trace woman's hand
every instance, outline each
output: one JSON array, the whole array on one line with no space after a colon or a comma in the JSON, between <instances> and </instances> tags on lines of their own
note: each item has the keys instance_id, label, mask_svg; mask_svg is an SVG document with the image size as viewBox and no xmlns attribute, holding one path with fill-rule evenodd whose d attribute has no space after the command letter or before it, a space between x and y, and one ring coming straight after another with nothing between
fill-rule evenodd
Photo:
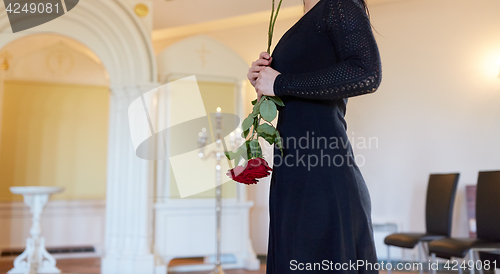
<instances>
[{"instance_id":1,"label":"woman's hand","mask_svg":"<svg viewBox=\"0 0 500 274\"><path fill-rule=\"evenodd\" d=\"M252 63L252 65L249 69L249 71L247 75L247 77L252 85L253 86L255 87L257 78L258 78L260 70L261 71L262 70L272 62L272 57L266 52L261 52L260 55L259 59Z\"/></svg>"},{"instance_id":2,"label":"woman's hand","mask_svg":"<svg viewBox=\"0 0 500 274\"><path fill-rule=\"evenodd\" d=\"M275 96L274 91L274 82L276 78L280 73L272 68L270 67L266 67L260 71L256 80L256 84L254 86L256 90L258 97L258 101L260 102L261 97L264 95L271 96Z\"/></svg>"}]
</instances>

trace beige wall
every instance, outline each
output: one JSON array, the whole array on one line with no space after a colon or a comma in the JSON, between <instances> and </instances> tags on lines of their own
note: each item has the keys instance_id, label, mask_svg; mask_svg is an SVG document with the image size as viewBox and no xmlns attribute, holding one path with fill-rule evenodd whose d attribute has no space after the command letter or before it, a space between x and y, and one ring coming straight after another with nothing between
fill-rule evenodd
<instances>
[{"instance_id":1,"label":"beige wall","mask_svg":"<svg viewBox=\"0 0 500 274\"><path fill-rule=\"evenodd\" d=\"M197 81L201 96L207 113L214 113L219 106L223 113L228 113L237 114L235 110L235 96L236 88L234 83L213 82L203 81ZM222 186L222 198L236 198L236 182L232 180L226 180L228 178L223 171L222 179L227 181ZM212 174L210 171L214 169L215 158L206 159L204 166L198 166L196 170L192 170L193 166L187 166L184 172L199 172L203 174ZM175 181L174 173L171 168L170 173L170 198L180 198L179 190ZM211 189L185 198L189 199L214 198L215 196L215 189ZM175 136L172 136L171 145L177 144L180 142L190 142L194 140L187 140L175 139ZM215 177L211 179L215 180Z\"/></svg>"},{"instance_id":2,"label":"beige wall","mask_svg":"<svg viewBox=\"0 0 500 274\"><path fill-rule=\"evenodd\" d=\"M8 188L12 186L42 185L47 186L60 186L65 187L65 191L61 194L54 195L53 199L67 200L82 199L105 199L106 181L107 136L108 126L109 88L104 86L95 86L39 82L17 81L5 81L4 91L0 151L0 202L19 200L23 198L19 195L12 195Z\"/></svg>"}]
</instances>

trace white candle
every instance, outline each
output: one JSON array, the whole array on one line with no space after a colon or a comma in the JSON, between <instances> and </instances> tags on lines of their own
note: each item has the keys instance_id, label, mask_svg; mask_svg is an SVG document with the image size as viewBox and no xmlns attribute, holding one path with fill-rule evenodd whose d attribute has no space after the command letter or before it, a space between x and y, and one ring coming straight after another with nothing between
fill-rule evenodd
<instances>
[{"instance_id":1,"label":"white candle","mask_svg":"<svg viewBox=\"0 0 500 274\"><path fill-rule=\"evenodd\" d=\"M219 118L221 117L221 108L219 107L217 107L216 112L217 110L216 115L216 117Z\"/></svg>"},{"instance_id":2,"label":"white candle","mask_svg":"<svg viewBox=\"0 0 500 274\"><path fill-rule=\"evenodd\" d=\"M236 145L236 141L235 134L236 133L232 132L230 134L230 143L231 149L234 149Z\"/></svg>"}]
</instances>

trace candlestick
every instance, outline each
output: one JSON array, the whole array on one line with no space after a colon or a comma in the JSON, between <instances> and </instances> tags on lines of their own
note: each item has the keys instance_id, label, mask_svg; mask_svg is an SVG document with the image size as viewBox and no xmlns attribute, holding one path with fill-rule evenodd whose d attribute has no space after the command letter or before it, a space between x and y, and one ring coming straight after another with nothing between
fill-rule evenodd
<instances>
[{"instance_id":1,"label":"candlestick","mask_svg":"<svg viewBox=\"0 0 500 274\"><path fill-rule=\"evenodd\" d=\"M222 134L222 117L221 108L217 106L215 116L216 120L215 125L215 150L205 154L203 148L206 144L207 140L206 135L207 135L205 127L199 134L198 143L200 149L199 156L205 158L214 155L216 160L216 164L215 168L216 174L215 178L216 182L216 204L215 208L216 212L216 252L215 267L211 274L224 274L221 264L221 231L222 189L222 169L221 162L224 157L223 146L225 150L226 148ZM238 135L236 137L233 131L230 135L231 140L230 145L230 149L236 149L236 144L242 138Z\"/></svg>"}]
</instances>

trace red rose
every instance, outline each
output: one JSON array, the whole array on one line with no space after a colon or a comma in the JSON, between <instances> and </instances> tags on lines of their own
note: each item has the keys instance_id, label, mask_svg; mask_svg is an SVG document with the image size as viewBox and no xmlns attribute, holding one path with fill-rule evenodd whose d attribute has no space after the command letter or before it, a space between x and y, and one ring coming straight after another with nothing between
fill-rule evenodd
<instances>
[{"instance_id":1,"label":"red rose","mask_svg":"<svg viewBox=\"0 0 500 274\"><path fill-rule=\"evenodd\" d=\"M259 181L257 179L263 178L268 176L272 170L269 166L267 162L262 158L253 158L255 159L250 159L247 163L245 167L241 166L236 166L235 168L231 169L227 172L227 175L234 180L241 183L249 185L250 184L255 184Z\"/></svg>"}]
</instances>

